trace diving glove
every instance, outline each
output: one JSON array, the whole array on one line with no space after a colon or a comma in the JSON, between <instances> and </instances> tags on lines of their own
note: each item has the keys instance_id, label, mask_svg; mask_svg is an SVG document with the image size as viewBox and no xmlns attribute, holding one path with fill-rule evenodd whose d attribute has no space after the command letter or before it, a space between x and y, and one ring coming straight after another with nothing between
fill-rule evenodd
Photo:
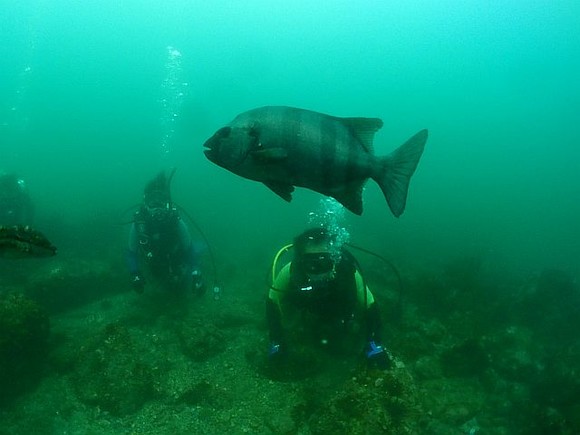
<instances>
[{"instance_id":1,"label":"diving glove","mask_svg":"<svg viewBox=\"0 0 580 435\"><path fill-rule=\"evenodd\" d=\"M138 274L134 274L132 280L132 286L135 292L139 294L141 294L144 292L145 282L144 278L140 275Z\"/></svg>"},{"instance_id":2,"label":"diving glove","mask_svg":"<svg viewBox=\"0 0 580 435\"><path fill-rule=\"evenodd\" d=\"M392 361L392 357L389 351L383 346L378 344L374 341L370 341L365 348L365 353L369 366L382 370L389 369L391 365Z\"/></svg>"},{"instance_id":3,"label":"diving glove","mask_svg":"<svg viewBox=\"0 0 580 435\"><path fill-rule=\"evenodd\" d=\"M280 343L274 342L270 342L268 350L268 360L270 364L277 364L283 359L284 355L283 348Z\"/></svg>"},{"instance_id":4,"label":"diving glove","mask_svg":"<svg viewBox=\"0 0 580 435\"><path fill-rule=\"evenodd\" d=\"M203 295L205 292L205 288L201 272L197 269L192 271L191 275L192 281L192 287L194 295L199 296Z\"/></svg>"}]
</instances>

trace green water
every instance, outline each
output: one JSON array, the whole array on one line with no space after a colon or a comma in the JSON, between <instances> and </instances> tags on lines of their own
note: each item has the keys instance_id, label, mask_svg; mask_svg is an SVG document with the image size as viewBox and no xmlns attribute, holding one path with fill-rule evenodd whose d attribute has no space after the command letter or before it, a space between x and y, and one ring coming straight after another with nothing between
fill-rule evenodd
<instances>
[{"instance_id":1,"label":"green water","mask_svg":"<svg viewBox=\"0 0 580 435\"><path fill-rule=\"evenodd\" d=\"M493 277L534 275L550 267L578 276L580 265L580 148L576 129L580 112L580 3L572 1L331 1L268 1L35 0L5 1L0 9L0 169L17 172L27 180L37 211L36 226L49 236L66 259L68 249L91 255L92 244L78 246L79 235L97 231L93 241L109 245L121 264L127 228L119 225L129 217L122 211L140 201L144 184L161 169L177 167L172 187L175 200L193 216L210 241L225 281L231 268L250 268L252 274L262 276L276 250L307 226L309 212L317 210L321 195L298 188L290 205L260 184L238 177L208 162L202 152L203 141L241 112L264 105L289 105L340 116L381 117L385 125L375 138L375 152L380 155L388 153L422 128L429 128L429 141L410 186L406 211L398 220L392 216L377 184L369 181L364 193L364 214L360 217L347 213L345 220L353 241L396 261L402 269L432 269L458 258L479 256Z\"/></svg>"},{"instance_id":2,"label":"green water","mask_svg":"<svg viewBox=\"0 0 580 435\"><path fill-rule=\"evenodd\" d=\"M431 130L427 148L412 183L406 213L397 221L390 214L377 186L370 182L365 193L365 215L348 217L353 236L395 255L426 261L474 249L528 271L549 265L577 271L580 265L579 149L574 128L579 109L580 35L576 25L580 7L574 2L406 2L400 5L388 2L251 2L236 6L232 2L136 1L12 1L0 11L2 42L0 49L0 167L24 175L38 204L39 216L54 214L81 219L97 210L118 209L138 201L143 183L160 168L178 166L174 190L179 201L196 215L223 254L237 257L240 239L277 244L285 241L306 224L305 214L317 204L319 196L299 189L292 204L288 205L260 185L238 178L207 162L201 150L202 141L240 112L263 105L292 105L341 116L381 117L386 124L376 137L376 154L385 154L423 127ZM162 100L170 63L167 46L175 47L181 53L178 80L186 85L166 154L162 150L167 128ZM231 214L239 217L232 226Z\"/></svg>"}]
</instances>

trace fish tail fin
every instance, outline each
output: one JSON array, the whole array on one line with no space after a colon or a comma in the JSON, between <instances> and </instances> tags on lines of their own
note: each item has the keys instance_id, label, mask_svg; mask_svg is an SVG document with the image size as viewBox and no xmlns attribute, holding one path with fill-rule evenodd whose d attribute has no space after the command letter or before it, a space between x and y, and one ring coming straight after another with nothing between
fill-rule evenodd
<instances>
[{"instance_id":1,"label":"fish tail fin","mask_svg":"<svg viewBox=\"0 0 580 435\"><path fill-rule=\"evenodd\" d=\"M379 185L394 216L399 217L404 211L406 203L410 179L415 171L423 151L429 132L425 129L417 133L389 155L384 157L379 158L380 162L380 170L373 178Z\"/></svg>"}]
</instances>

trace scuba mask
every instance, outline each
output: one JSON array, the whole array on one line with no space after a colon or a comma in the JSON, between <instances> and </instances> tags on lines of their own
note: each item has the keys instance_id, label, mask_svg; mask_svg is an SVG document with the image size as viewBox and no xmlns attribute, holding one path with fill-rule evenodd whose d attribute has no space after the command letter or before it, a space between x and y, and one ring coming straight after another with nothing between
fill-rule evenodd
<instances>
[{"instance_id":1,"label":"scuba mask","mask_svg":"<svg viewBox=\"0 0 580 435\"><path fill-rule=\"evenodd\" d=\"M324 252L319 253L307 253L302 255L299 261L299 267L304 277L304 282L300 290L310 291L318 287L326 285L336 277L336 265L337 263L330 253Z\"/></svg>"},{"instance_id":2,"label":"scuba mask","mask_svg":"<svg viewBox=\"0 0 580 435\"><path fill-rule=\"evenodd\" d=\"M145 208L148 214L153 221L158 222L162 222L166 220L171 214L172 209L170 201L169 196L165 191L156 190L146 193L144 202Z\"/></svg>"},{"instance_id":3,"label":"scuba mask","mask_svg":"<svg viewBox=\"0 0 580 435\"><path fill-rule=\"evenodd\" d=\"M154 201L147 202L146 209L149 215L153 221L160 222L164 221L171 215L171 210L170 203L166 201Z\"/></svg>"}]
</instances>

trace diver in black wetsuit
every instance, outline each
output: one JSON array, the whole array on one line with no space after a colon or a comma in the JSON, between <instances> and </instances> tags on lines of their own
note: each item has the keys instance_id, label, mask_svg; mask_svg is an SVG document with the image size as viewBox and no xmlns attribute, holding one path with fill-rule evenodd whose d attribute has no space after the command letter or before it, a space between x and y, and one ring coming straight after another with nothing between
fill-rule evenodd
<instances>
[{"instance_id":1,"label":"diver in black wetsuit","mask_svg":"<svg viewBox=\"0 0 580 435\"><path fill-rule=\"evenodd\" d=\"M132 281L133 289L138 293L143 293L146 281L145 276L165 289L179 292L191 288L195 295L202 295L205 288L203 284L199 252L197 252L187 227L179 215L178 210L172 202L170 192L171 173L168 178L163 170L158 176L148 183L144 190L144 199L142 204L135 213L133 222L131 226L127 254L127 262Z\"/></svg>"}]
</instances>

